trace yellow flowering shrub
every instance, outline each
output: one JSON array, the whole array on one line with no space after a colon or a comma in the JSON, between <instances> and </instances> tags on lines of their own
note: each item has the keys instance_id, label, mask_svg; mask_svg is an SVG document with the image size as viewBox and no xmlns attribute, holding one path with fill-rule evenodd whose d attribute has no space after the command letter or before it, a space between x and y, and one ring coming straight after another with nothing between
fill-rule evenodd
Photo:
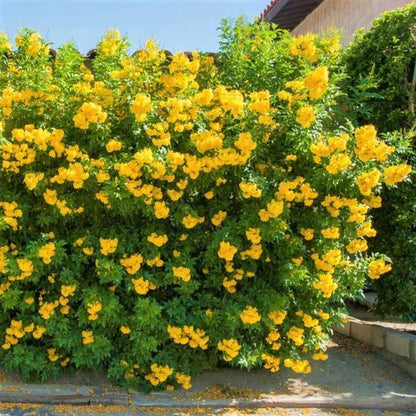
<instances>
[{"instance_id":1,"label":"yellow flowering shrub","mask_svg":"<svg viewBox=\"0 0 416 416\"><path fill-rule=\"evenodd\" d=\"M372 125L353 130L334 114L334 97L338 92L332 79L337 60L336 35L319 38L313 35L294 38L282 31L278 40L274 29L266 25L237 23L223 30L221 50L216 58L202 53L168 55L152 41L130 57L126 52L127 42L114 29L103 37L90 68L71 44L61 47L54 62L48 57L48 44L30 30L20 32L14 50L2 36L0 83L0 300L2 307L0 322L0 357L6 369L19 371L27 378L49 378L68 370L104 368L115 382L144 390L191 386L191 376L222 362L248 368L261 365L276 372L282 364L304 374L311 370L309 359L325 359L324 349L333 325L340 324L345 312L339 303L360 293L367 273L374 280L390 270L389 260L381 255L366 258L367 239L376 236L369 210L383 203L377 194L383 182L392 187L410 174L410 167L389 162L396 149L383 143Z\"/></svg>"}]
</instances>

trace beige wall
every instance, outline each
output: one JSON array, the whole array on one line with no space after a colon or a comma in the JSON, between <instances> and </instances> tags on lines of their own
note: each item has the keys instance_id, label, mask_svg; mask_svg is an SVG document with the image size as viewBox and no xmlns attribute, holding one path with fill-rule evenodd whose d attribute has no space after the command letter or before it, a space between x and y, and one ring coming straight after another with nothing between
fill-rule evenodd
<instances>
[{"instance_id":1,"label":"beige wall","mask_svg":"<svg viewBox=\"0 0 416 416\"><path fill-rule=\"evenodd\" d=\"M368 28L376 17L380 16L382 12L404 6L406 4L415 2L415 0L325 0L292 31L293 35L305 34L309 32L316 33L320 33L331 27L341 28L344 37L342 41L345 44L351 41L353 33L358 29L363 28Z\"/></svg>"}]
</instances>

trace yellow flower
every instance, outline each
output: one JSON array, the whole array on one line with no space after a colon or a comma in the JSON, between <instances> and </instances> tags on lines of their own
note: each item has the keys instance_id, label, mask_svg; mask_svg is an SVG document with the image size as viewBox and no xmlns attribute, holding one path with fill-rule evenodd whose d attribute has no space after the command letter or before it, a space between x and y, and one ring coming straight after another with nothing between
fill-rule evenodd
<instances>
[{"instance_id":1,"label":"yellow flower","mask_svg":"<svg viewBox=\"0 0 416 416\"><path fill-rule=\"evenodd\" d=\"M409 175L412 170L412 167L406 163L394 166L387 167L389 168L384 169L384 175L385 183L390 186L402 181L405 177Z\"/></svg>"},{"instance_id":2,"label":"yellow flower","mask_svg":"<svg viewBox=\"0 0 416 416\"><path fill-rule=\"evenodd\" d=\"M184 282L188 282L191 278L191 271L189 268L183 267L172 267L172 269L174 276L179 278L183 280Z\"/></svg>"},{"instance_id":3,"label":"yellow flower","mask_svg":"<svg viewBox=\"0 0 416 416\"><path fill-rule=\"evenodd\" d=\"M339 227L332 227L328 228L321 230L321 234L326 238L329 239L336 239L340 238L340 232Z\"/></svg>"},{"instance_id":4,"label":"yellow flower","mask_svg":"<svg viewBox=\"0 0 416 416\"><path fill-rule=\"evenodd\" d=\"M126 335L130 333L131 333L131 329L127 326L121 326L120 329L121 332Z\"/></svg>"},{"instance_id":5,"label":"yellow flower","mask_svg":"<svg viewBox=\"0 0 416 416\"><path fill-rule=\"evenodd\" d=\"M75 284L73 285L62 285L61 288L61 292L62 296L67 297L73 296L77 287Z\"/></svg>"},{"instance_id":6,"label":"yellow flower","mask_svg":"<svg viewBox=\"0 0 416 416\"><path fill-rule=\"evenodd\" d=\"M132 255L124 258L120 260L120 264L125 268L128 274L132 275L136 273L140 270L142 262L143 262L143 256L139 254L134 254Z\"/></svg>"},{"instance_id":7,"label":"yellow flower","mask_svg":"<svg viewBox=\"0 0 416 416\"><path fill-rule=\"evenodd\" d=\"M56 204L58 200L57 197L57 193L55 190L47 189L46 190L43 195L45 202L50 205L54 205Z\"/></svg>"},{"instance_id":8,"label":"yellow flower","mask_svg":"<svg viewBox=\"0 0 416 416\"><path fill-rule=\"evenodd\" d=\"M253 183L249 182L241 182L239 185L240 190L242 191L243 197L247 199L251 197L256 198L260 198L262 193L260 189Z\"/></svg>"},{"instance_id":9,"label":"yellow flower","mask_svg":"<svg viewBox=\"0 0 416 416\"><path fill-rule=\"evenodd\" d=\"M24 177L24 182L26 186L29 190L31 190L35 189L38 184L44 177L44 173L37 173L39 174L33 173L26 173Z\"/></svg>"},{"instance_id":10,"label":"yellow flower","mask_svg":"<svg viewBox=\"0 0 416 416\"><path fill-rule=\"evenodd\" d=\"M166 234L162 235L159 235L155 233L152 233L151 235L147 237L147 241L151 242L153 244L158 247L160 247L164 245L168 240L168 238Z\"/></svg>"},{"instance_id":11,"label":"yellow flower","mask_svg":"<svg viewBox=\"0 0 416 416\"><path fill-rule=\"evenodd\" d=\"M211 221L213 225L218 226L223 222L227 215L227 212L225 211L219 211L212 217Z\"/></svg>"},{"instance_id":12,"label":"yellow flower","mask_svg":"<svg viewBox=\"0 0 416 416\"><path fill-rule=\"evenodd\" d=\"M154 205L154 213L156 218L160 219L164 219L168 217L170 211L169 209L164 202L157 201Z\"/></svg>"},{"instance_id":13,"label":"yellow flower","mask_svg":"<svg viewBox=\"0 0 416 416\"><path fill-rule=\"evenodd\" d=\"M301 228L300 233L305 239L305 240L309 241L313 239L314 235L314 230L312 229L307 229Z\"/></svg>"},{"instance_id":14,"label":"yellow flower","mask_svg":"<svg viewBox=\"0 0 416 416\"><path fill-rule=\"evenodd\" d=\"M206 218L197 216L195 217L191 215L186 215L188 216L183 217L182 222L187 229L191 229L195 227L196 225L204 222Z\"/></svg>"},{"instance_id":15,"label":"yellow flower","mask_svg":"<svg viewBox=\"0 0 416 416\"><path fill-rule=\"evenodd\" d=\"M148 112L152 109L152 104L151 100L149 96L143 93L138 93L135 97L134 101L130 107L130 109L135 116L135 117L138 122L142 122L146 120Z\"/></svg>"},{"instance_id":16,"label":"yellow flower","mask_svg":"<svg viewBox=\"0 0 416 416\"><path fill-rule=\"evenodd\" d=\"M40 248L38 254L39 256L45 264L49 264L51 263L51 259L55 254L55 244L51 242L44 245Z\"/></svg>"},{"instance_id":17,"label":"yellow flower","mask_svg":"<svg viewBox=\"0 0 416 416\"><path fill-rule=\"evenodd\" d=\"M304 330L295 326L292 326L287 333L287 337L293 341L294 341L295 345L299 346L303 344L304 342Z\"/></svg>"},{"instance_id":18,"label":"yellow flower","mask_svg":"<svg viewBox=\"0 0 416 416\"><path fill-rule=\"evenodd\" d=\"M254 325L255 324L261 320L261 316L258 312L257 307L247 306L240 314L240 318L244 324Z\"/></svg>"},{"instance_id":19,"label":"yellow flower","mask_svg":"<svg viewBox=\"0 0 416 416\"><path fill-rule=\"evenodd\" d=\"M382 273L383 274L384 274L388 272L392 269L391 265L384 263L386 262L382 259L378 259L380 260L374 260L369 263L368 270L368 275L370 279L378 279Z\"/></svg>"},{"instance_id":20,"label":"yellow flower","mask_svg":"<svg viewBox=\"0 0 416 416\"><path fill-rule=\"evenodd\" d=\"M268 316L272 320L275 325L279 325L283 323L284 319L286 318L287 312L285 311L271 311Z\"/></svg>"},{"instance_id":21,"label":"yellow flower","mask_svg":"<svg viewBox=\"0 0 416 416\"><path fill-rule=\"evenodd\" d=\"M192 377L183 373L177 372L176 375L177 382L183 386L183 388L188 389L190 389L192 386L190 382Z\"/></svg>"},{"instance_id":22,"label":"yellow flower","mask_svg":"<svg viewBox=\"0 0 416 416\"><path fill-rule=\"evenodd\" d=\"M136 279L132 279L131 282L133 283L135 291L139 294L142 295L146 295L151 288L151 282L147 280L142 277L140 277Z\"/></svg>"},{"instance_id":23,"label":"yellow flower","mask_svg":"<svg viewBox=\"0 0 416 416\"><path fill-rule=\"evenodd\" d=\"M122 142L119 141L114 139L112 139L107 142L106 147L107 152L110 153L121 150L122 146Z\"/></svg>"},{"instance_id":24,"label":"yellow flower","mask_svg":"<svg viewBox=\"0 0 416 416\"><path fill-rule=\"evenodd\" d=\"M106 239L100 238L99 243L100 241L100 250L103 255L107 255L115 252L117 248L118 243L118 239Z\"/></svg>"},{"instance_id":25,"label":"yellow flower","mask_svg":"<svg viewBox=\"0 0 416 416\"><path fill-rule=\"evenodd\" d=\"M218 350L223 352L223 357L225 361L230 361L236 357L237 357L241 348L241 346L236 339L232 338L228 339L222 339L222 340L218 342L217 346Z\"/></svg>"},{"instance_id":26,"label":"yellow flower","mask_svg":"<svg viewBox=\"0 0 416 416\"><path fill-rule=\"evenodd\" d=\"M82 340L84 345L88 345L89 344L94 343L94 336L92 331L82 331L82 334L83 340Z\"/></svg>"},{"instance_id":27,"label":"yellow flower","mask_svg":"<svg viewBox=\"0 0 416 416\"><path fill-rule=\"evenodd\" d=\"M313 107L309 106L305 106L300 108L297 110L297 115L296 120L302 127L307 128L311 126L315 119L315 113Z\"/></svg>"},{"instance_id":28,"label":"yellow flower","mask_svg":"<svg viewBox=\"0 0 416 416\"><path fill-rule=\"evenodd\" d=\"M229 242L222 241L221 240L220 245L218 252L218 257L219 257L226 260L231 262L238 250L238 248L230 244Z\"/></svg>"}]
</instances>

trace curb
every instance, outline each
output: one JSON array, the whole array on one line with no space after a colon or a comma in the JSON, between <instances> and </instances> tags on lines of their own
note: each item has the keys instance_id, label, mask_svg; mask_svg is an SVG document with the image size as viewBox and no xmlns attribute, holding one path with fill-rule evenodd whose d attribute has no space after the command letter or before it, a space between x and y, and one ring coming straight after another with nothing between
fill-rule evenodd
<instances>
[{"instance_id":1,"label":"curb","mask_svg":"<svg viewBox=\"0 0 416 416\"><path fill-rule=\"evenodd\" d=\"M361 320L348 315L348 322L342 327L335 327L334 331L346 336L353 338L371 345L379 349L382 356L397 365L411 376L416 378L416 336L411 334L388 328L366 321Z\"/></svg>"},{"instance_id":2,"label":"curb","mask_svg":"<svg viewBox=\"0 0 416 416\"><path fill-rule=\"evenodd\" d=\"M350 394L315 397L308 395L299 396L283 395L267 395L263 398L257 399L235 398L231 399L205 400L173 399L165 397L151 397L140 394L116 394L109 396L97 396L78 394L27 395L26 393L12 392L8 393L0 393L0 403L26 404L71 405L121 405L140 408L144 410L149 410L153 408L164 409L183 408L208 408L212 409L235 408L243 409L270 408L333 408L356 409L400 410L414 410L416 406L416 395L401 395L393 394L371 397L357 397Z\"/></svg>"}]
</instances>

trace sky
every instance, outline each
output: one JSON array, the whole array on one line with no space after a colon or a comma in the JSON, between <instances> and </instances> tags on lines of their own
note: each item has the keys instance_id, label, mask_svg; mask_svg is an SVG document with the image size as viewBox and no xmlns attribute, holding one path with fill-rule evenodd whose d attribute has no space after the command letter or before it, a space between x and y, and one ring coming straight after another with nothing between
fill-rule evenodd
<instances>
[{"instance_id":1,"label":"sky","mask_svg":"<svg viewBox=\"0 0 416 416\"><path fill-rule=\"evenodd\" d=\"M112 0L0 0L0 31L6 32L13 40L19 28L26 27L39 31L45 40L53 43L52 47L56 49L63 43L74 42L79 51L84 54L95 47L102 35L112 28L118 28L122 35L128 35L132 52L142 47L147 39L152 38L158 40L161 47L171 51L191 51L196 50L214 52L218 51L218 28L222 18L235 18L243 14L250 21L259 16L270 0Z\"/></svg>"}]
</instances>

